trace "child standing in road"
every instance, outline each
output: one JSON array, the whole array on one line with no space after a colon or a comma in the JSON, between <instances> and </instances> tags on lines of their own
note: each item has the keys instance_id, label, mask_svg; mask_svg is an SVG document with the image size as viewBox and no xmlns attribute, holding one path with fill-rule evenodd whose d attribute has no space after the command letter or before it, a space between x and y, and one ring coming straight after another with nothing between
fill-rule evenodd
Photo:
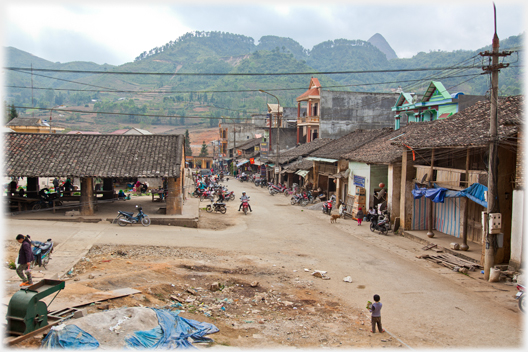
<instances>
[{"instance_id":1,"label":"child standing in road","mask_svg":"<svg viewBox=\"0 0 528 352\"><path fill-rule=\"evenodd\" d=\"M361 207L357 209L359 210L358 211L356 215L357 220L358 224L358 226L360 226L362 222L364 215L364 214Z\"/></svg>"},{"instance_id":2,"label":"child standing in road","mask_svg":"<svg viewBox=\"0 0 528 352\"><path fill-rule=\"evenodd\" d=\"M381 312L382 304L380 301L380 296L376 294L373 296L375 302L371 305L370 309L369 309L372 314L371 317L371 323L372 325L371 332L374 333L376 332L376 323L378 327L378 332L382 333L386 331L382 328L381 317Z\"/></svg>"}]
</instances>

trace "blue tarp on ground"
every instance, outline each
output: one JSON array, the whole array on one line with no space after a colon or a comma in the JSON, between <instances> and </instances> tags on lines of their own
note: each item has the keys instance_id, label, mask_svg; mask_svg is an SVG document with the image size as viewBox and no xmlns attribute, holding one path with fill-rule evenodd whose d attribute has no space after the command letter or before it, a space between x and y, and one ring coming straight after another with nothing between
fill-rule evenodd
<instances>
[{"instance_id":1,"label":"blue tarp on ground","mask_svg":"<svg viewBox=\"0 0 528 352\"><path fill-rule=\"evenodd\" d=\"M81 349L88 350L97 349L99 346L99 342L92 336L75 325L71 324L71 325L60 326L60 328L53 328L46 336L42 342L41 348L50 349L60 348L69 349Z\"/></svg>"},{"instance_id":2,"label":"blue tarp on ground","mask_svg":"<svg viewBox=\"0 0 528 352\"><path fill-rule=\"evenodd\" d=\"M420 198L423 196L430 199L434 202L439 203L443 203L445 197L449 198L466 197L479 204L484 207L488 207L484 197L484 192L487 191L487 187L483 185L478 183L474 183L469 187L463 190L459 191L450 191L445 188L439 187L435 184L433 188L418 187L416 184L412 192L414 199Z\"/></svg>"},{"instance_id":3,"label":"blue tarp on ground","mask_svg":"<svg viewBox=\"0 0 528 352\"><path fill-rule=\"evenodd\" d=\"M196 342L212 342L212 339L205 337L206 335L218 332L219 330L216 326L212 324L183 318L178 315L180 311L171 311L167 310L153 309L156 312L160 326L147 331L139 331L130 336L125 339L126 344L128 348L140 349L155 348L165 349L188 348L194 348L187 338L191 338Z\"/></svg>"}]
</instances>

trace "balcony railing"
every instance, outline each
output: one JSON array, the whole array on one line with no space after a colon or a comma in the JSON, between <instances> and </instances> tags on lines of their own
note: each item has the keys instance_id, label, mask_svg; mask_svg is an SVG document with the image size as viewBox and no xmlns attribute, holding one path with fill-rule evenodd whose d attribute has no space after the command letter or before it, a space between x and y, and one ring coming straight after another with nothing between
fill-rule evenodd
<instances>
[{"instance_id":1,"label":"balcony railing","mask_svg":"<svg viewBox=\"0 0 528 352\"><path fill-rule=\"evenodd\" d=\"M319 123L319 116L307 116L305 117L298 117L297 120L297 124L306 123Z\"/></svg>"}]
</instances>

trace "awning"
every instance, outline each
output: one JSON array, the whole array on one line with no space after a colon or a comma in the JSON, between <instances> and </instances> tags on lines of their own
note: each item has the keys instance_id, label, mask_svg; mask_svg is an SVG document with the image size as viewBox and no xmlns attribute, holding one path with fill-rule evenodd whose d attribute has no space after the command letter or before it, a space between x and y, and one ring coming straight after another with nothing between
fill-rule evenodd
<instances>
[{"instance_id":1,"label":"awning","mask_svg":"<svg viewBox=\"0 0 528 352\"><path fill-rule=\"evenodd\" d=\"M337 162L339 160L335 159L322 158L316 157L307 157L306 160L319 161L331 163Z\"/></svg>"},{"instance_id":2,"label":"awning","mask_svg":"<svg viewBox=\"0 0 528 352\"><path fill-rule=\"evenodd\" d=\"M243 159L235 165L238 167L240 167L240 166L245 164L249 162L249 160L245 159Z\"/></svg>"},{"instance_id":3,"label":"awning","mask_svg":"<svg viewBox=\"0 0 528 352\"><path fill-rule=\"evenodd\" d=\"M299 170L294 173L304 178L305 177L307 176L310 171L308 170Z\"/></svg>"},{"instance_id":4,"label":"awning","mask_svg":"<svg viewBox=\"0 0 528 352\"><path fill-rule=\"evenodd\" d=\"M441 114L438 118L439 119L443 119L448 117L452 114L450 113L445 113Z\"/></svg>"}]
</instances>

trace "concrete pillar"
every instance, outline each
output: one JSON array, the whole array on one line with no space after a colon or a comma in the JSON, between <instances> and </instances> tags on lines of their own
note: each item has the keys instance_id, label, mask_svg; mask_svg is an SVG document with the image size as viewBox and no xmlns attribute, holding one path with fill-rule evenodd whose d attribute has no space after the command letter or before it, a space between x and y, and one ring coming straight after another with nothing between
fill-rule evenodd
<instances>
[{"instance_id":1,"label":"concrete pillar","mask_svg":"<svg viewBox=\"0 0 528 352\"><path fill-rule=\"evenodd\" d=\"M298 112L297 117L300 118L301 103L299 101L298 103Z\"/></svg>"},{"instance_id":2,"label":"concrete pillar","mask_svg":"<svg viewBox=\"0 0 528 352\"><path fill-rule=\"evenodd\" d=\"M307 126L307 138L306 143L312 142L311 141L311 127L309 126Z\"/></svg>"},{"instance_id":3,"label":"concrete pillar","mask_svg":"<svg viewBox=\"0 0 528 352\"><path fill-rule=\"evenodd\" d=\"M94 215L95 211L94 210L94 191L93 189L94 185L92 177L81 177L81 196L80 200L81 204L80 211L81 215L87 216Z\"/></svg>"},{"instance_id":4,"label":"concrete pillar","mask_svg":"<svg viewBox=\"0 0 528 352\"><path fill-rule=\"evenodd\" d=\"M412 201L413 199L411 191L412 191L412 181L413 175L412 170L412 165L408 159L408 153L409 153L406 149L402 154L401 180L400 201L400 223L404 230L410 230L412 227Z\"/></svg>"},{"instance_id":5,"label":"concrete pillar","mask_svg":"<svg viewBox=\"0 0 528 352\"><path fill-rule=\"evenodd\" d=\"M390 164L388 168L388 183L387 187L388 191L387 203L388 211L390 212L392 222L395 218L400 217L400 202L402 170L401 165Z\"/></svg>"},{"instance_id":6,"label":"concrete pillar","mask_svg":"<svg viewBox=\"0 0 528 352\"><path fill-rule=\"evenodd\" d=\"M166 215L182 215L183 202L181 182L180 178L169 177L167 181L168 191L166 202Z\"/></svg>"}]
</instances>

